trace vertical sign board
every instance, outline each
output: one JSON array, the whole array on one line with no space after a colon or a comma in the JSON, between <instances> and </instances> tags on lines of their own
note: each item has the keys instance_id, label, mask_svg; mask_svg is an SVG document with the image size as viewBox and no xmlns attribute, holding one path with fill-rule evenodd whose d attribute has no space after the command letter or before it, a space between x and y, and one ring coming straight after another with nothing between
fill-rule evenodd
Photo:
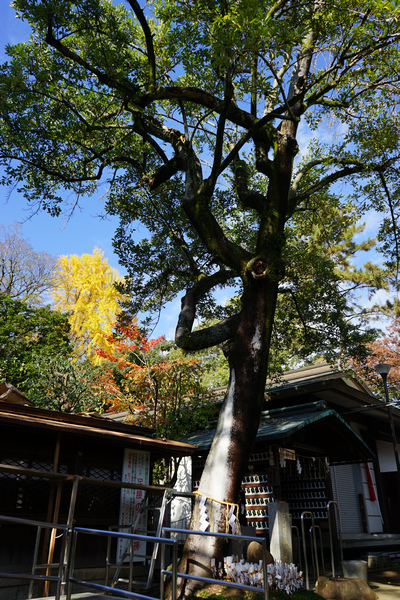
<instances>
[{"instance_id":1,"label":"vertical sign board","mask_svg":"<svg viewBox=\"0 0 400 600\"><path fill-rule=\"evenodd\" d=\"M188 529L192 511L192 502L191 498L175 496L171 502L171 526L178 529ZM192 457L182 457L179 462L174 490L182 492L192 492ZM185 540L185 534L170 534L174 539Z\"/></svg>"},{"instance_id":2,"label":"vertical sign board","mask_svg":"<svg viewBox=\"0 0 400 600\"><path fill-rule=\"evenodd\" d=\"M140 512L141 505L145 496L145 491L139 489L121 488L120 511L119 525L128 527L125 529L121 528L122 531L127 532L129 526L134 526L134 533L144 534L146 530L146 526L147 516L146 511ZM124 456L122 474L122 481L127 483L145 485L149 485L150 453L148 452L129 449L125 449ZM119 539L117 549L117 562L129 561L129 542L125 539ZM146 542L138 541L133 542L133 561L143 561L146 553Z\"/></svg>"}]
</instances>

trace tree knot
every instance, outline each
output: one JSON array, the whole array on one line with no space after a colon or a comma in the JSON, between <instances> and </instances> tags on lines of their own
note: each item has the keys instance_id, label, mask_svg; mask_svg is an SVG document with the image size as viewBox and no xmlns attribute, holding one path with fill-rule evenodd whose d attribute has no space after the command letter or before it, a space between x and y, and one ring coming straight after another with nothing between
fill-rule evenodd
<instances>
[{"instance_id":1,"label":"tree knot","mask_svg":"<svg viewBox=\"0 0 400 600\"><path fill-rule=\"evenodd\" d=\"M265 260L260 258L261 259L256 259L253 264L251 270L251 274L254 279L261 279L266 277L268 269L267 264Z\"/></svg>"}]
</instances>

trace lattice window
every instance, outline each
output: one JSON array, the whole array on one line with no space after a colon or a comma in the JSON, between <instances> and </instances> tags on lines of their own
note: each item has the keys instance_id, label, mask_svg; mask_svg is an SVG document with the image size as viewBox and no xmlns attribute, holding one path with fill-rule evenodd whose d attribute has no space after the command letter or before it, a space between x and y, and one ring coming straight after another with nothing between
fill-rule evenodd
<instances>
[{"instance_id":1,"label":"lattice window","mask_svg":"<svg viewBox=\"0 0 400 600\"><path fill-rule=\"evenodd\" d=\"M85 484L80 486L76 513L78 518L86 517L101 517L113 515L118 516L120 499L120 489L106 486Z\"/></svg>"},{"instance_id":2,"label":"lattice window","mask_svg":"<svg viewBox=\"0 0 400 600\"><path fill-rule=\"evenodd\" d=\"M122 474L121 470L112 468L102 467L96 467L86 466L84 469L84 476L89 477L96 479L117 481L121 481Z\"/></svg>"},{"instance_id":3,"label":"lattice window","mask_svg":"<svg viewBox=\"0 0 400 600\"><path fill-rule=\"evenodd\" d=\"M40 478L1 473L2 481L0 499L0 513L5 514L14 514L22 512L26 515L42 515L46 510L49 494L50 485L48 481Z\"/></svg>"}]
</instances>

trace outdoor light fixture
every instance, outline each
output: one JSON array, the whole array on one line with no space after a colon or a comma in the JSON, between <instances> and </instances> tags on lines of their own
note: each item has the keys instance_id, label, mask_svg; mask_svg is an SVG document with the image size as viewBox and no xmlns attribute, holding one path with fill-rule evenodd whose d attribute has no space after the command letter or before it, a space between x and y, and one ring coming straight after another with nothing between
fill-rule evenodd
<instances>
[{"instance_id":1,"label":"outdoor light fixture","mask_svg":"<svg viewBox=\"0 0 400 600\"><path fill-rule=\"evenodd\" d=\"M398 453L397 448L397 443L395 430L393 421L392 410L389 398L387 382L387 376L391 369L391 365L387 363L380 363L375 365L375 369L380 376L382 377L384 384L386 402L388 413L390 426L393 445L395 458L397 469L398 477L400 478L400 462ZM398 483L400 492L400 479Z\"/></svg>"},{"instance_id":2,"label":"outdoor light fixture","mask_svg":"<svg viewBox=\"0 0 400 600\"><path fill-rule=\"evenodd\" d=\"M381 375L384 381L391 369L391 365L387 363L380 363L376 365L375 366L375 370Z\"/></svg>"}]
</instances>

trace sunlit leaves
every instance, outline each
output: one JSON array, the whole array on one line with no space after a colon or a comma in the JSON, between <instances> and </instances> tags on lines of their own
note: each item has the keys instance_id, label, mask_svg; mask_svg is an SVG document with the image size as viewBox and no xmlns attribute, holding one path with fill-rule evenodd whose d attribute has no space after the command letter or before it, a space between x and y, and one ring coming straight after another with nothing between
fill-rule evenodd
<instances>
[{"instance_id":1,"label":"sunlit leaves","mask_svg":"<svg viewBox=\"0 0 400 600\"><path fill-rule=\"evenodd\" d=\"M29 382L33 379L41 379L40 369L37 364L42 360L48 361L57 356L68 356L71 349L69 339L69 326L67 317L47 307L35 308L18 299L13 299L5 294L0 294L0 380L5 380L19 389L29 397Z\"/></svg>"},{"instance_id":2,"label":"sunlit leaves","mask_svg":"<svg viewBox=\"0 0 400 600\"><path fill-rule=\"evenodd\" d=\"M69 315L70 330L76 359L89 358L96 362L97 355L95 349L99 347L109 348L104 334L111 334L113 322L120 311L124 296L118 292L114 284L122 280L116 270L111 267L99 249L95 249L92 254L61 256L58 260L53 279L52 296L55 308Z\"/></svg>"},{"instance_id":3,"label":"sunlit leaves","mask_svg":"<svg viewBox=\"0 0 400 600\"><path fill-rule=\"evenodd\" d=\"M161 338L149 340L146 334L133 322L121 315L121 319L112 336L107 336L109 350L97 350L103 371L102 386L108 393L109 410L128 411L127 421L151 427L159 436L171 438L177 437L194 430L214 413L214 406L210 401L209 393L200 384L200 364L198 360L184 356Z\"/></svg>"},{"instance_id":4,"label":"sunlit leaves","mask_svg":"<svg viewBox=\"0 0 400 600\"><path fill-rule=\"evenodd\" d=\"M311 265L323 256L332 262L332 276L339 278L334 285L343 292L348 286L376 288L388 286L387 274L375 264L355 266L354 255L372 248L372 240L357 241L362 233L358 220L367 209L385 213L378 241L390 270L398 264L398 164L399 47L398 6L391 1L299 2L292 0L232 0L222 3L204 0L194 2L159 0L145 5L146 28L128 3L118 5L108 0L81 0L53 3L16 0L14 6L33 26L34 36L30 42L9 48L10 62L2 67L0 87L2 154L6 183L17 180L26 196L54 214L102 187L108 212L121 217L114 245L129 276L126 289L133 297L132 312L160 307L203 278L232 267L232 255L242 257L221 285L235 285L235 291L247 281L242 269L252 256L271 253L286 226L287 252L278 258L280 273L286 260L286 285L298 286L297 274L305 252ZM293 177L292 162L302 141L297 125L306 117L315 128L315 136L325 136L326 144L313 142L311 156L301 147L303 161ZM197 315L207 317L226 312L207 290L197 305ZM189 186L188 157L196 153L197 186ZM242 189L234 173L239 160L246 164L247 179ZM189 197L197 209L191 214L184 207ZM328 117L335 130L326 127Z\"/></svg>"}]
</instances>

